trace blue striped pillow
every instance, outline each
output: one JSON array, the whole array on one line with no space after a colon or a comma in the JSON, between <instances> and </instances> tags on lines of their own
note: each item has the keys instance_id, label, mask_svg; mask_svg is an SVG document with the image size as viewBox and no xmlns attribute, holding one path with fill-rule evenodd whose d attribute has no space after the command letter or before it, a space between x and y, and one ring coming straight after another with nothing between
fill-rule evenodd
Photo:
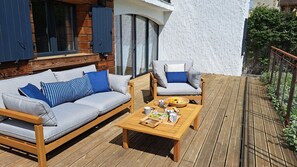
<instances>
[{"instance_id":1,"label":"blue striped pillow","mask_svg":"<svg viewBox=\"0 0 297 167\"><path fill-rule=\"evenodd\" d=\"M50 102L50 106L52 107L56 106L65 102L69 102L74 100L74 91L70 83L71 82L63 82L47 83L41 82L41 87L43 92L45 96L49 101Z\"/></svg>"},{"instance_id":2,"label":"blue striped pillow","mask_svg":"<svg viewBox=\"0 0 297 167\"><path fill-rule=\"evenodd\" d=\"M73 97L74 99L72 100L76 100L89 95L93 94L93 91L92 86L89 79L87 75L85 75L85 76L68 81L73 89L74 93L74 97Z\"/></svg>"}]
</instances>

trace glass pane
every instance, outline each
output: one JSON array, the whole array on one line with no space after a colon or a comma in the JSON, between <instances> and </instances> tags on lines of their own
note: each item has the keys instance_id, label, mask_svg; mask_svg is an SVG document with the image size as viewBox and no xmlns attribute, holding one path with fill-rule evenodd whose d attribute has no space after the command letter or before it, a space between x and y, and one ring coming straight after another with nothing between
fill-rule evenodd
<instances>
[{"instance_id":1,"label":"glass pane","mask_svg":"<svg viewBox=\"0 0 297 167\"><path fill-rule=\"evenodd\" d=\"M44 52L48 52L51 50L50 45L48 30L47 19L46 10L46 6L44 1L38 0L33 0L32 3L33 15L35 34L36 48L38 53Z\"/></svg>"},{"instance_id":2,"label":"glass pane","mask_svg":"<svg viewBox=\"0 0 297 167\"><path fill-rule=\"evenodd\" d=\"M73 17L73 9L71 6L60 3L55 3L54 11L56 35L57 43L57 50L60 51L67 51L74 50L74 44Z\"/></svg>"},{"instance_id":3,"label":"glass pane","mask_svg":"<svg viewBox=\"0 0 297 167\"><path fill-rule=\"evenodd\" d=\"M115 69L115 73L118 74L122 74L122 68L121 61L122 63L121 46L121 27L120 27L121 25L120 16L115 16L114 19L115 38L115 67L116 65Z\"/></svg>"},{"instance_id":4,"label":"glass pane","mask_svg":"<svg viewBox=\"0 0 297 167\"><path fill-rule=\"evenodd\" d=\"M147 49L146 40L146 19L142 17L138 16L136 18L136 75L142 74L147 72L146 63L147 65L146 54L146 47Z\"/></svg>"},{"instance_id":5,"label":"glass pane","mask_svg":"<svg viewBox=\"0 0 297 167\"><path fill-rule=\"evenodd\" d=\"M150 19L148 27L149 31L148 40L148 56L149 68L151 71L152 67L152 62L153 60L157 60L158 48L158 25L152 21Z\"/></svg>"},{"instance_id":6,"label":"glass pane","mask_svg":"<svg viewBox=\"0 0 297 167\"><path fill-rule=\"evenodd\" d=\"M133 34L132 23L133 25L133 17L130 15L122 15L122 52L123 70L123 74L126 75L132 75L133 73Z\"/></svg>"}]
</instances>

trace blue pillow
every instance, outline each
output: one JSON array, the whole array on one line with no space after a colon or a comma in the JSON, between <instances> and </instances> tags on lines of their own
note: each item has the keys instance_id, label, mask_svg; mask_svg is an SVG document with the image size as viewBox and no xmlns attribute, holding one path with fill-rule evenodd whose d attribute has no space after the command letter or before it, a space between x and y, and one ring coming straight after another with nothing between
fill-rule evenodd
<instances>
[{"instance_id":1,"label":"blue pillow","mask_svg":"<svg viewBox=\"0 0 297 167\"><path fill-rule=\"evenodd\" d=\"M169 83L187 83L187 72L166 72L166 76L168 84Z\"/></svg>"},{"instance_id":2,"label":"blue pillow","mask_svg":"<svg viewBox=\"0 0 297 167\"><path fill-rule=\"evenodd\" d=\"M74 91L70 83L71 82L63 82L47 83L41 82L41 87L43 92L45 96L49 101L50 102L50 106L52 107L56 106L65 102L69 102L74 101Z\"/></svg>"},{"instance_id":3,"label":"blue pillow","mask_svg":"<svg viewBox=\"0 0 297 167\"><path fill-rule=\"evenodd\" d=\"M20 94L21 95L32 98L44 101L45 102L50 105L50 102L49 101L36 86L30 83L28 84L24 87L20 88L18 88L18 90Z\"/></svg>"},{"instance_id":4,"label":"blue pillow","mask_svg":"<svg viewBox=\"0 0 297 167\"><path fill-rule=\"evenodd\" d=\"M103 92L107 92L111 90L109 85L108 76L107 70L101 70L103 71L95 72L89 72L85 74L88 76L88 77L91 83L92 87L94 93Z\"/></svg>"},{"instance_id":5,"label":"blue pillow","mask_svg":"<svg viewBox=\"0 0 297 167\"><path fill-rule=\"evenodd\" d=\"M92 94L93 93L92 86L89 80L88 76L85 75L85 76L68 81L70 84L74 92L74 100L80 99L81 98Z\"/></svg>"}]
</instances>

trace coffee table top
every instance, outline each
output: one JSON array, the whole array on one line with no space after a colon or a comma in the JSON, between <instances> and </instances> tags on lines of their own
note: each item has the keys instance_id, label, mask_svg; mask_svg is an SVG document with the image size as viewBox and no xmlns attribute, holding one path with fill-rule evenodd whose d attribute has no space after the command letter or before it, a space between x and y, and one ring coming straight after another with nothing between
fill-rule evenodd
<instances>
[{"instance_id":1,"label":"coffee table top","mask_svg":"<svg viewBox=\"0 0 297 167\"><path fill-rule=\"evenodd\" d=\"M153 128L140 124L140 120L146 116L143 112L144 111L143 107L139 109L133 113L116 123L116 126L118 126L124 129L131 130L138 132L140 132L153 135L167 138L177 140L179 140L187 129L198 115L203 106L202 105L192 104L188 104L186 107L180 108L179 107L180 111L181 117L175 125L159 124L157 127ZM163 110L162 109L155 105L153 101L149 103L145 106L150 106L155 108L159 111Z\"/></svg>"}]
</instances>

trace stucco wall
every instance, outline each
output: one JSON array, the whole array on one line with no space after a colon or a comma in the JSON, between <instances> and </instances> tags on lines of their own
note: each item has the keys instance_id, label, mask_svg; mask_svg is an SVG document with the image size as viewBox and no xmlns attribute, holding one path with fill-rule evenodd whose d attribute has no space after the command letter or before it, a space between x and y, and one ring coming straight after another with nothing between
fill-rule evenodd
<instances>
[{"instance_id":1,"label":"stucco wall","mask_svg":"<svg viewBox=\"0 0 297 167\"><path fill-rule=\"evenodd\" d=\"M242 43L244 31L244 22L248 15L249 4L249 0L226 0L222 1L216 0L171 0L174 8L173 12L158 10L150 4L146 6L136 2L142 2L142 0L115 0L114 2L115 15L126 14L138 14L149 18L160 24L159 47L159 60L165 60L172 59L176 60L183 59L193 59L195 68L200 71L206 73L212 73L230 75L241 75L243 58L242 53Z\"/></svg>"},{"instance_id":2,"label":"stucco wall","mask_svg":"<svg viewBox=\"0 0 297 167\"><path fill-rule=\"evenodd\" d=\"M159 42L159 59L165 60L172 59L176 60L183 59L193 59L195 68L205 73L212 73L230 75L241 75L243 58L242 54L242 44L244 29L244 25L245 19L248 15L248 0L228 0L224 1L212 0L201 0L197 1L189 0L172 0L175 10L170 15L166 14L169 18L164 26L160 31Z\"/></svg>"}]
</instances>

